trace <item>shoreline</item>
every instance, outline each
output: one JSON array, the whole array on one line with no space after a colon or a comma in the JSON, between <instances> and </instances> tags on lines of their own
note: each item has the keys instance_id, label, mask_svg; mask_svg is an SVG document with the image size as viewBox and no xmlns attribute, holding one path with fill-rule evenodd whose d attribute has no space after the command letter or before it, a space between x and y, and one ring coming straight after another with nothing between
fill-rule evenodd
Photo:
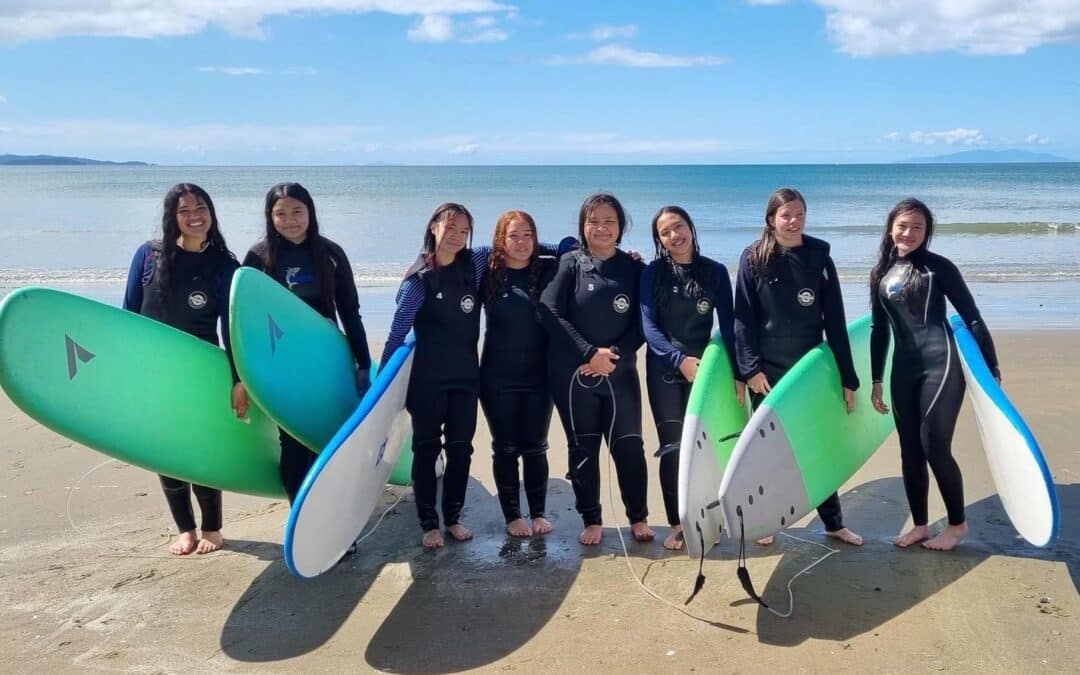
<instances>
[{"instance_id":1,"label":"shoreline","mask_svg":"<svg viewBox=\"0 0 1080 675\"><path fill-rule=\"evenodd\" d=\"M566 474L566 443L557 421L552 425L548 511L556 530L549 536L517 541L504 535L491 472L489 431L480 415L464 521L476 531L475 541L424 552L409 490L388 487L378 513L405 495L359 552L316 580L293 579L281 560L282 526L289 512L283 502L227 493L225 499L226 551L177 559L164 552L173 526L155 476L79 446L40 426L0 395L0 499L5 516L0 532L0 641L16 671L313 672L369 671L404 672L550 672L556 669L724 672L1011 672L1069 672L1080 659L1080 457L1075 448L1080 429L1074 403L1080 396L1080 364L1072 356L1080 331L998 331L994 334L1008 392L1038 437L1057 484L1062 516L1061 537L1047 549L1035 549L1017 538L995 495L968 402L958 423L953 452L963 469L971 535L957 552L899 551L889 540L909 524L895 434L840 491L848 525L867 539L863 548L834 546L813 514L791 528L768 550L748 544L748 566L758 592L779 611L788 609L787 581L826 552L817 543L840 550L794 583L794 617L781 620L746 599L735 577L737 543L727 538L705 562L706 586L691 605L683 606L697 572L697 561L664 551L659 540L667 534L657 479L656 436L647 404L643 405L651 519L659 541L645 545L627 542L634 573L659 596L710 623L689 618L643 593L630 575L613 524L626 522L606 469L602 475L605 541L593 550L576 544L581 527ZM929 501L932 525L940 528L945 511L933 486ZM372 330L372 349L385 334Z\"/></svg>"}]
</instances>

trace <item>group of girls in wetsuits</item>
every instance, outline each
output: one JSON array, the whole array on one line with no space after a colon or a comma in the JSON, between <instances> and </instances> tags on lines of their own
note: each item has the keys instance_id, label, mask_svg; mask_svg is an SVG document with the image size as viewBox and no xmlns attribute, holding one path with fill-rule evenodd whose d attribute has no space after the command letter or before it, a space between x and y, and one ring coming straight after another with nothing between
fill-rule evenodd
<instances>
[{"instance_id":1,"label":"group of girls in wetsuits","mask_svg":"<svg viewBox=\"0 0 1080 675\"><path fill-rule=\"evenodd\" d=\"M660 208L650 226L656 257L648 264L620 247L629 222L622 204L610 193L591 195L580 207L577 236L558 245L542 244L533 217L522 211L508 211L498 218L491 246L472 246L473 219L465 205L440 204L424 227L421 252L405 274L382 360L384 364L413 330L416 346L406 405L413 421L413 487L425 548L444 547L444 533L461 542L473 536L462 521L479 406L491 430L494 479L508 534L522 538L552 531L546 514L548 428L555 407L566 435L570 479L583 525L581 544L597 545L602 539L601 445L607 443L633 538L644 543L656 537L648 523L646 466L637 350L647 343L645 382L659 442L661 492L671 532L663 546L678 550L683 544L677 505L678 448L690 389L711 334L718 332L736 370L735 395L756 407L786 372L824 337L835 355L848 413L855 409L859 384L848 339L840 284L827 242L805 235L806 201L798 191L784 187L769 198L762 235L741 253L734 292L726 266L701 254L692 216L677 205ZM952 262L927 250L935 226L930 210L919 200L905 199L890 212L870 280L872 407L887 415L881 384L891 333L894 350L890 394L901 447L903 477L915 528L895 539L895 545L950 550L966 535L961 473L951 453L951 440L964 390L954 339L944 316L947 298L974 334L990 367L998 373L992 339L960 274ZM140 246L131 267L124 306L229 349L227 330L228 287L238 263L225 244L209 195L196 185L179 184L165 196L161 239ZM266 194L266 236L249 251L243 264L262 269L344 330L355 357L358 392L367 389L371 364L351 268L342 248L320 234L311 195L297 183L282 183ZM168 549L177 555L221 547L221 491L162 477L162 485L180 534ZM292 501L315 455L281 431L281 476ZM836 493L817 508L828 535L857 546L863 539L846 527ZM948 527L932 538L926 525L930 465L948 509ZM234 369L233 407L242 417L250 403ZM194 490L202 512L201 536L197 537L189 491ZM437 504L436 460L445 456L441 503ZM483 349L478 355L481 306L487 317ZM522 478L528 511L521 506Z\"/></svg>"}]
</instances>

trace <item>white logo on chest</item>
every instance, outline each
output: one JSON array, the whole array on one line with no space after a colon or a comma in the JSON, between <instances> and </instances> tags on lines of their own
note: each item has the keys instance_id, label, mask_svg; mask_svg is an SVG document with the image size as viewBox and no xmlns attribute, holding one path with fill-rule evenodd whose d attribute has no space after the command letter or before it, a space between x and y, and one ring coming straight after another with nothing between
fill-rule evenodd
<instances>
[{"instance_id":1,"label":"white logo on chest","mask_svg":"<svg viewBox=\"0 0 1080 675\"><path fill-rule=\"evenodd\" d=\"M197 310L202 309L207 303L207 297L202 291L195 291L190 294L187 301L190 308Z\"/></svg>"},{"instance_id":2,"label":"white logo on chest","mask_svg":"<svg viewBox=\"0 0 1080 675\"><path fill-rule=\"evenodd\" d=\"M810 288L804 288L797 293L797 300L802 307L809 307L813 305L815 301L815 294Z\"/></svg>"},{"instance_id":3,"label":"white logo on chest","mask_svg":"<svg viewBox=\"0 0 1080 675\"><path fill-rule=\"evenodd\" d=\"M696 305L697 312L701 315L705 315L709 313L711 309L711 304L708 300L704 299L700 299Z\"/></svg>"},{"instance_id":4,"label":"white logo on chest","mask_svg":"<svg viewBox=\"0 0 1080 675\"><path fill-rule=\"evenodd\" d=\"M475 306L475 300L472 295L466 295L462 297L460 303L460 307L462 312L468 314L472 312Z\"/></svg>"},{"instance_id":5,"label":"white logo on chest","mask_svg":"<svg viewBox=\"0 0 1080 675\"><path fill-rule=\"evenodd\" d=\"M628 296L624 294L619 294L614 298L613 307L618 314L626 313L630 307L630 300Z\"/></svg>"}]
</instances>

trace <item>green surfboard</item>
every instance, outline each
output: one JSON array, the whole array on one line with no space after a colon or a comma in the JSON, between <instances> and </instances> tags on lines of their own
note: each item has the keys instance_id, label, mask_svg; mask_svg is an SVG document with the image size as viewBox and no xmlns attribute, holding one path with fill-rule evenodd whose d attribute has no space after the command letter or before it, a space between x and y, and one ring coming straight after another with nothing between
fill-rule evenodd
<instances>
[{"instance_id":1,"label":"green surfboard","mask_svg":"<svg viewBox=\"0 0 1080 675\"><path fill-rule=\"evenodd\" d=\"M755 539L772 535L808 514L847 481L883 443L895 427L892 415L881 415L873 409L866 393L871 383L869 348L870 315L849 323L848 330L854 361L861 386L854 412L848 415L843 398L839 372L831 349L824 343L805 355L772 389L750 419L737 442L720 488L721 509L729 536ZM882 385L887 399L889 391L888 376Z\"/></svg>"},{"instance_id":2,"label":"green surfboard","mask_svg":"<svg viewBox=\"0 0 1080 675\"><path fill-rule=\"evenodd\" d=\"M739 404L734 388L734 370L725 346L717 332L706 349L690 392L679 451L678 502L687 553L693 558L698 558L712 548L721 530L721 515L718 508L717 497L722 478L739 434L747 422L747 406Z\"/></svg>"},{"instance_id":3,"label":"green surfboard","mask_svg":"<svg viewBox=\"0 0 1080 675\"><path fill-rule=\"evenodd\" d=\"M232 378L225 351L176 329L132 312L58 290L31 287L14 291L0 303L0 385L16 405L45 426L73 440L118 459L175 478L230 491L273 497L284 495L279 474L279 443L273 422L256 406L251 407L247 421L237 419L231 407Z\"/></svg>"},{"instance_id":4,"label":"green surfboard","mask_svg":"<svg viewBox=\"0 0 1080 675\"><path fill-rule=\"evenodd\" d=\"M355 378L356 366L349 344L337 326L263 272L243 266L234 275L230 292L229 329L234 362L249 395L281 428L315 452L321 452L360 404ZM406 485L411 481L411 443L407 445L390 479L393 484Z\"/></svg>"}]
</instances>

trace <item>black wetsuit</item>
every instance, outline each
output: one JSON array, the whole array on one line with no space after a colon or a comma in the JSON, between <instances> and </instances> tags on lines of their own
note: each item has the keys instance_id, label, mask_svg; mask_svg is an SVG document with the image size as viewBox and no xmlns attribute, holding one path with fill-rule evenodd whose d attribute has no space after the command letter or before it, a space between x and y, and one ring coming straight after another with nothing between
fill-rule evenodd
<instances>
[{"instance_id":1,"label":"black wetsuit","mask_svg":"<svg viewBox=\"0 0 1080 675\"><path fill-rule=\"evenodd\" d=\"M694 288L690 287L689 276L693 266L673 263L665 257L651 262L642 274L640 295L643 333L649 348L646 354L646 384L660 445L660 481L668 524L674 526L679 525L678 494L679 448L691 385L678 368L686 357L700 358L709 342L713 328L713 313L732 364L735 364L734 341L734 318L730 278L725 266L701 255L697 261Z\"/></svg>"},{"instance_id":2,"label":"black wetsuit","mask_svg":"<svg viewBox=\"0 0 1080 675\"><path fill-rule=\"evenodd\" d=\"M553 407L548 387L546 358L548 335L540 321L538 310L539 293L553 277L556 265L554 257L540 257L525 269L507 269L504 287L493 289L494 280L486 273L481 289L486 315L486 329L480 365L480 401L492 435L493 471L501 507L507 523L520 518L518 456L522 458L524 485L531 519L544 516L549 472L546 453L548 432Z\"/></svg>"},{"instance_id":3,"label":"black wetsuit","mask_svg":"<svg viewBox=\"0 0 1080 675\"><path fill-rule=\"evenodd\" d=\"M641 432L641 399L635 352L643 343L640 322L639 295L642 264L618 249L612 258L600 260L581 250L562 255L554 278L541 295L544 317L550 336L548 369L551 391L568 439L570 471L578 510L587 526L602 524L599 454L602 437L606 438L616 466L618 480L627 517L632 524L647 520L647 474ZM587 363L601 346L615 348L619 356L614 372L607 378L578 375L579 366Z\"/></svg>"},{"instance_id":4,"label":"black wetsuit","mask_svg":"<svg viewBox=\"0 0 1080 675\"><path fill-rule=\"evenodd\" d=\"M767 274L758 279L752 268L749 247L740 258L735 297L736 354L742 376L747 381L760 372L764 373L770 385L774 386L806 353L821 343L823 331L833 352L841 377L840 386L855 391L859 386L847 333L840 283L826 241L803 235L803 245L791 249L777 248ZM844 528L839 496L835 493L817 507L826 531L832 532ZM755 409L765 397L752 391L751 402Z\"/></svg>"},{"instance_id":5,"label":"black wetsuit","mask_svg":"<svg viewBox=\"0 0 1080 675\"><path fill-rule=\"evenodd\" d=\"M899 259L888 269L875 290L872 304L871 363L873 380L880 383L884 371L891 327L894 345L890 390L894 417L900 443L904 485L915 526L928 524L929 463L941 492L950 526L965 523L963 490L961 472L951 452L951 442L965 390L965 382L952 332L946 318L946 298L950 301L973 334L988 365L996 376L1000 376L993 342L968 289L955 265L946 258L921 248L908 257Z\"/></svg>"},{"instance_id":6,"label":"black wetsuit","mask_svg":"<svg viewBox=\"0 0 1080 675\"><path fill-rule=\"evenodd\" d=\"M450 265L435 269L425 268L405 279L398 293L398 306L382 358L384 364L398 347L411 327L416 339L413 365L408 388L406 406L411 415L413 432L413 455L412 477L420 526L425 531L439 529L439 516L436 510L437 482L435 464L440 452L445 452L446 462L443 479L442 518L447 527L458 524L464 504L476 426L479 383L479 365L477 346L479 336L480 300L478 296L478 278L488 254L464 248Z\"/></svg>"},{"instance_id":7,"label":"black wetsuit","mask_svg":"<svg viewBox=\"0 0 1080 675\"><path fill-rule=\"evenodd\" d=\"M162 250L160 242L147 242L137 250L129 270L123 308L145 315L217 346L219 342L218 325L220 320L222 343L227 353L234 383L239 381L232 359L228 333L228 300L232 276L239 265L231 255L215 247L209 247L198 253L178 249L169 267L168 299L162 299L158 261ZM222 526L222 494L218 489L197 485L162 475L160 480L169 508L179 532L193 531L196 526L191 500L192 490L200 506L203 532L219 531Z\"/></svg>"},{"instance_id":8,"label":"black wetsuit","mask_svg":"<svg viewBox=\"0 0 1080 675\"><path fill-rule=\"evenodd\" d=\"M312 248L310 236L298 245L279 238L272 270L267 270L265 241L257 244L246 254L243 264L266 272L307 304L336 325L339 318L359 370L370 370L371 362L366 335L359 312L358 296L351 266L345 253L340 246L324 237L323 242L334 270L334 298L332 306L324 299ZM281 442L280 473L290 504L294 500L317 455L299 441L279 428L279 437Z\"/></svg>"}]
</instances>

